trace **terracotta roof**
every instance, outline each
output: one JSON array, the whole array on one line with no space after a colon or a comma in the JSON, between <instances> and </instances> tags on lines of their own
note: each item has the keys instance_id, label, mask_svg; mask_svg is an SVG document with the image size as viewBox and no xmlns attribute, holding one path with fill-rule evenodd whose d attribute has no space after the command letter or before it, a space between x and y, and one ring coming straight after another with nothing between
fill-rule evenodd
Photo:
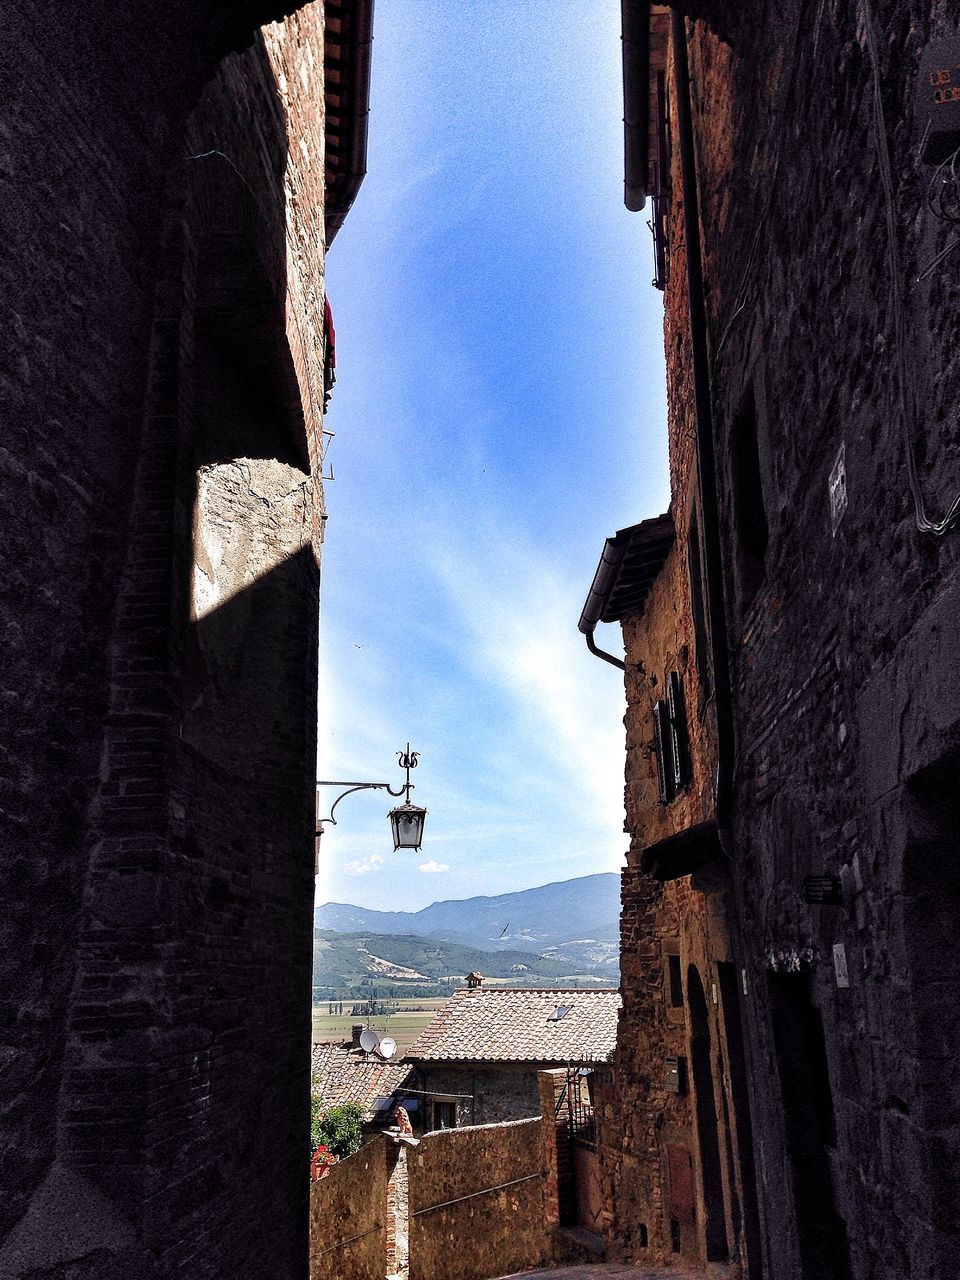
<instances>
[{"instance_id":1,"label":"terracotta roof","mask_svg":"<svg viewBox=\"0 0 960 1280\"><path fill-rule=\"evenodd\" d=\"M410 1064L402 1061L385 1061L374 1054L366 1054L349 1044L325 1043L314 1045L312 1056L313 1093L320 1097L323 1108L355 1101L364 1107L367 1121L377 1118L377 1104L380 1099L390 1097L411 1072ZM393 1112L383 1111L383 1119L388 1120Z\"/></svg>"},{"instance_id":2,"label":"terracotta roof","mask_svg":"<svg viewBox=\"0 0 960 1280\"><path fill-rule=\"evenodd\" d=\"M574 1063L611 1060L614 1048L620 999L618 990L497 988L457 990L430 1026L425 1029L407 1055L409 1061L444 1060ZM558 1010L567 1010L558 1017Z\"/></svg>"},{"instance_id":3,"label":"terracotta roof","mask_svg":"<svg viewBox=\"0 0 960 1280\"><path fill-rule=\"evenodd\" d=\"M326 247L331 244L355 198L366 172L373 14L373 0L326 0L324 8L325 41L324 46L325 146L325 217Z\"/></svg>"}]
</instances>

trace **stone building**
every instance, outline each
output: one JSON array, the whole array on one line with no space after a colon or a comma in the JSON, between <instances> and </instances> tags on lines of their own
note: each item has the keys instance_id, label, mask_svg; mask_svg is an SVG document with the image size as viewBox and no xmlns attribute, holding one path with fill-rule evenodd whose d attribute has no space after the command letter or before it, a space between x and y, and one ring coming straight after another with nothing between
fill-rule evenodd
<instances>
[{"instance_id":1,"label":"stone building","mask_svg":"<svg viewBox=\"0 0 960 1280\"><path fill-rule=\"evenodd\" d=\"M124 5L14 4L5 15L3 156L4 426L0 470L7 521L2 585L3 685L0 1012L0 1272L6 1277L303 1277L306 1273L317 614L322 529L322 407L332 365L324 328L324 251L363 178L371 0L299 6L279 0Z\"/></svg>"},{"instance_id":2,"label":"stone building","mask_svg":"<svg viewBox=\"0 0 960 1280\"><path fill-rule=\"evenodd\" d=\"M398 1103L404 1099L400 1089L408 1082L411 1066L403 1060L384 1058L377 1050L365 1051L361 1045L362 1023L352 1027L352 1039L344 1042L323 1042L314 1044L312 1050L312 1095L322 1111L348 1103L358 1104L363 1110L363 1136L365 1142L395 1123L395 1114Z\"/></svg>"},{"instance_id":3,"label":"stone building","mask_svg":"<svg viewBox=\"0 0 960 1280\"><path fill-rule=\"evenodd\" d=\"M412 1069L404 1084L415 1130L420 1133L437 1129L517 1120L540 1114L538 1072L555 1067L586 1068L607 1063L613 1053L620 999L617 990L560 988L550 989L483 987L481 975L470 975L474 985L455 992L403 1058Z\"/></svg>"},{"instance_id":4,"label":"stone building","mask_svg":"<svg viewBox=\"0 0 960 1280\"><path fill-rule=\"evenodd\" d=\"M948 1280L960 1260L960 1095L956 925L960 915L960 572L956 530L960 469L956 446L960 29L954 7L927 0L793 0L758 13L722 0L694 0L671 7L624 0L626 203L635 210L651 200L656 282L664 290L672 496L671 515L628 528L608 543L580 624L592 640L602 618L622 623L626 651L628 868L624 875L623 1008L607 1132L612 1246L631 1254L686 1246L773 1280ZM666 1147L693 1151L691 1231L675 1211L685 1172ZM664 1089L664 1055L687 1058L689 1102ZM686 782L668 777L683 722L689 735ZM670 675L682 677L685 712L678 715Z\"/></svg>"}]
</instances>

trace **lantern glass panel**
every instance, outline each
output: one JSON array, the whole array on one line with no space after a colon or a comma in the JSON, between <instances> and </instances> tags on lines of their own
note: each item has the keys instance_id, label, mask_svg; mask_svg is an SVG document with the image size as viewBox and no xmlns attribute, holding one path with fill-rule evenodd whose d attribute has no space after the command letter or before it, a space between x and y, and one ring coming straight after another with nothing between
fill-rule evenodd
<instances>
[{"instance_id":1,"label":"lantern glass panel","mask_svg":"<svg viewBox=\"0 0 960 1280\"><path fill-rule=\"evenodd\" d=\"M418 850L421 846L425 815L426 811L415 806L409 806L405 805L391 812L390 817L394 840L394 849L411 849Z\"/></svg>"}]
</instances>

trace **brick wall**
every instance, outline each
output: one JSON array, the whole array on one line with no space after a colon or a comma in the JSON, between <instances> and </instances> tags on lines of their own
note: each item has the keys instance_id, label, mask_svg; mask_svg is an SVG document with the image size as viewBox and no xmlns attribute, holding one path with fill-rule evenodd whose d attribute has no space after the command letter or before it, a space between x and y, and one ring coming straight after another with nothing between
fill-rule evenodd
<instances>
[{"instance_id":1,"label":"brick wall","mask_svg":"<svg viewBox=\"0 0 960 1280\"><path fill-rule=\"evenodd\" d=\"M9 120L4 233L15 260L4 280L13 327L4 382L16 408L0 459L6 509L20 513L2 580L8 658L3 679L12 723L4 743L4 990L14 994L1 1011L5 1148L0 1161L0 1271L65 1275L79 1256L100 1275L305 1274L313 789L317 566L322 510L317 474L318 295L322 289L322 10L317 6L251 44L255 26L284 6L166 6L160 15L102 5L48 7L42 15L11 15L3 59L16 97ZM228 522L239 537L216 559L212 531ZM61 1204L75 1205L66 1229L50 1230ZM216 148L228 157L185 163L185 157ZM288 166L287 118L299 149Z\"/></svg>"},{"instance_id":2,"label":"brick wall","mask_svg":"<svg viewBox=\"0 0 960 1280\"><path fill-rule=\"evenodd\" d=\"M721 1006L718 974L736 968L732 939L733 889L725 863L715 860L693 875L660 883L640 869L648 846L715 818L717 761L715 691L704 580L704 527L700 501L681 201L676 199L668 217L670 250L665 285L665 331L671 507L677 537L640 613L624 617L626 728L625 809L630 844L621 887L621 1010L613 1079L597 1093L600 1173L607 1208L602 1220L609 1255L615 1258L758 1265L749 1114L744 1090L734 1090L729 1063L740 1051L740 1021ZM660 801L653 713L671 671L682 677L691 779L668 804ZM668 186L680 191L678 146L674 140ZM668 1059L679 1059L679 1092L668 1086ZM694 1028L691 1001L703 990L706 1005ZM717 46L718 76L723 65L724 46ZM676 92L668 65L669 95Z\"/></svg>"}]
</instances>

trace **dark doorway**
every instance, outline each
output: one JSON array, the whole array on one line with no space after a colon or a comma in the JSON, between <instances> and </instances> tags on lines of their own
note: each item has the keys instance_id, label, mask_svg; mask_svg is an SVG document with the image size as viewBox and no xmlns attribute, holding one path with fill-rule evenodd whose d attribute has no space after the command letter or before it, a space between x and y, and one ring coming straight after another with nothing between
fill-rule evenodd
<instances>
[{"instance_id":1,"label":"dark doorway","mask_svg":"<svg viewBox=\"0 0 960 1280\"><path fill-rule=\"evenodd\" d=\"M810 975L806 973L772 975L769 981L774 1037L783 1102L787 1144L794 1185L794 1202L803 1280L850 1280L851 1273L846 1225L836 1210L827 1151L836 1144L834 1114L821 1012L812 1001Z\"/></svg>"},{"instance_id":2,"label":"dark doorway","mask_svg":"<svg viewBox=\"0 0 960 1280\"><path fill-rule=\"evenodd\" d=\"M746 1059L735 964L721 961L717 966L726 1041L733 1119L737 1142L743 1219L742 1226L747 1257L747 1274L750 1280L760 1280L763 1274L757 1199L752 1124L747 1087Z\"/></svg>"},{"instance_id":3,"label":"dark doorway","mask_svg":"<svg viewBox=\"0 0 960 1280\"><path fill-rule=\"evenodd\" d=\"M691 1025L691 1061L695 1100L698 1139L703 1183L703 1201L706 1215L705 1230L706 1256L708 1261L723 1261L729 1256L721 1170L721 1158L711 1064L711 1044L707 1005L702 982L696 967L690 965L687 976L687 992Z\"/></svg>"},{"instance_id":4,"label":"dark doorway","mask_svg":"<svg viewBox=\"0 0 960 1280\"><path fill-rule=\"evenodd\" d=\"M910 969L911 995L902 1008L901 1039L910 1057L916 1092L887 1098L887 1122L891 1133L918 1131L928 1155L926 1171L911 1172L913 1198L929 1205L931 1234L937 1262L929 1280L952 1280L957 1275L960 1240L957 1206L960 1202L960 1073L956 1070L957 1046L960 1041L960 1006L956 997L960 978L960 951L957 946L957 926L960 910L960 753L953 753L913 781L903 800L908 832L903 871L905 944Z\"/></svg>"}]
</instances>

